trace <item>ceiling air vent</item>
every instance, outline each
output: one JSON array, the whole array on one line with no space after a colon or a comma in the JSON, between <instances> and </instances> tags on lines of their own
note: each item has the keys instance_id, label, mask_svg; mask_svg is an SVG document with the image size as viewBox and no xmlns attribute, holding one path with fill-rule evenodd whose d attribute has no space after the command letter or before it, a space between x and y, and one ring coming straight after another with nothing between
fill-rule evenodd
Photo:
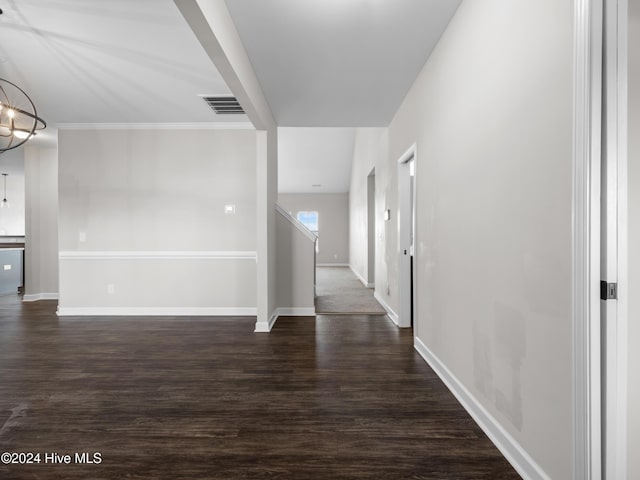
<instances>
[{"instance_id":1,"label":"ceiling air vent","mask_svg":"<svg viewBox=\"0 0 640 480\"><path fill-rule=\"evenodd\" d=\"M202 96L203 99L207 104L215 113L220 115L223 114L225 115L230 114L243 114L245 113L238 101L235 97L231 96Z\"/></svg>"}]
</instances>

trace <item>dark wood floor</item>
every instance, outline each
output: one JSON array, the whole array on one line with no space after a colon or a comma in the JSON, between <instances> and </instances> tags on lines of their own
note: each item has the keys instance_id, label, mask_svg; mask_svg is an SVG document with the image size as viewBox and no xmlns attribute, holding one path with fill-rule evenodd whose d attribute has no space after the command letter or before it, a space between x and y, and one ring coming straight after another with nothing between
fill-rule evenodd
<instances>
[{"instance_id":1,"label":"dark wood floor","mask_svg":"<svg viewBox=\"0 0 640 480\"><path fill-rule=\"evenodd\" d=\"M412 348L411 330L398 330L383 316L280 318L271 334L253 334L253 318L107 318L57 319L54 301L22 305L13 298L0 300L0 452L40 452L41 464L0 466L0 479L303 479L507 479L520 478ZM102 464L45 465L44 453L72 454L101 452Z\"/></svg>"}]
</instances>

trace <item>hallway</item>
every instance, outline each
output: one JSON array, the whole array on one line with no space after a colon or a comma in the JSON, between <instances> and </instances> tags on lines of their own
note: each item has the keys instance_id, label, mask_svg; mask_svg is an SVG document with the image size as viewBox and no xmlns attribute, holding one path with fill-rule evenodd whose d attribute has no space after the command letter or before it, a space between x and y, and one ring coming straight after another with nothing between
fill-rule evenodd
<instances>
[{"instance_id":1,"label":"hallway","mask_svg":"<svg viewBox=\"0 0 640 480\"><path fill-rule=\"evenodd\" d=\"M360 314L385 315L386 312L373 296L373 289L367 289L348 267L327 267L317 266L316 271L316 313L321 314Z\"/></svg>"},{"instance_id":2,"label":"hallway","mask_svg":"<svg viewBox=\"0 0 640 480\"><path fill-rule=\"evenodd\" d=\"M411 330L399 330L384 316L319 317L315 320L291 317L280 319L270 335L253 335L254 317L198 318L55 317L55 301L21 304L13 298L0 300L0 451L16 452L101 453L101 464L45 465L0 465L2 479L124 479L249 479L266 478L289 479L516 479L518 475L413 349Z\"/></svg>"}]
</instances>

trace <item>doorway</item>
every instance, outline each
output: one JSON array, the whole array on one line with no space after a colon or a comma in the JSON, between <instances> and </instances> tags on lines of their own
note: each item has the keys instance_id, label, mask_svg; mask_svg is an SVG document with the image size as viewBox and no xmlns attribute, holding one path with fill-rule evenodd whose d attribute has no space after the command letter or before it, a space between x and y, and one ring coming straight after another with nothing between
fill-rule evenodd
<instances>
[{"instance_id":1,"label":"doorway","mask_svg":"<svg viewBox=\"0 0 640 480\"><path fill-rule=\"evenodd\" d=\"M414 267L415 240L416 192L416 146L415 144L398 160L398 264L399 286L399 311L398 326L405 328L414 326L415 298L414 288L416 284L415 280L416 274Z\"/></svg>"},{"instance_id":2,"label":"doorway","mask_svg":"<svg viewBox=\"0 0 640 480\"><path fill-rule=\"evenodd\" d=\"M375 168L372 169L367 178L367 261L367 288L375 288L375 245L376 235L375 212Z\"/></svg>"}]
</instances>

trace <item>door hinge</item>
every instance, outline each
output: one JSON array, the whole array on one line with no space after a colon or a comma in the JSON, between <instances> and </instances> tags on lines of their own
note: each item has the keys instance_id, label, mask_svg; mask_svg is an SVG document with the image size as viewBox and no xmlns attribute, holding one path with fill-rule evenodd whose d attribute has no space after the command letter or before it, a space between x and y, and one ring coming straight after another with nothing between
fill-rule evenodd
<instances>
[{"instance_id":1,"label":"door hinge","mask_svg":"<svg viewBox=\"0 0 640 480\"><path fill-rule=\"evenodd\" d=\"M617 300L617 283L608 283L605 281L601 281L601 300Z\"/></svg>"}]
</instances>

